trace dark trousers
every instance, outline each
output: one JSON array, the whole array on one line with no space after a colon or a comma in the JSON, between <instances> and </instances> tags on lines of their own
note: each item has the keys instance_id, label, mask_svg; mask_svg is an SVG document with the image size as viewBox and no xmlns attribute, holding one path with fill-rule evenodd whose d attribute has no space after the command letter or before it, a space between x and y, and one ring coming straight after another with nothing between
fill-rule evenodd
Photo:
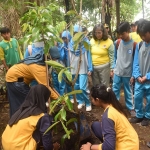
<instances>
[{"instance_id":1,"label":"dark trousers","mask_svg":"<svg viewBox=\"0 0 150 150\"><path fill-rule=\"evenodd\" d=\"M7 84L8 97L10 108L10 117L15 113L23 102L24 102L25 98L27 95L30 89L30 87L26 84L23 82L9 82L5 83Z\"/></svg>"}]
</instances>

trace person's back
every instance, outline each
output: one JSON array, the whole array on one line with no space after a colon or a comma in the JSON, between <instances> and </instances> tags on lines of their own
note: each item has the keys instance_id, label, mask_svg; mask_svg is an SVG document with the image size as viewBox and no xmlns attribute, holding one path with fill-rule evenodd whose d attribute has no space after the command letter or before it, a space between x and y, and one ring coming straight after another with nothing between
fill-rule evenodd
<instances>
[{"instance_id":1,"label":"person's back","mask_svg":"<svg viewBox=\"0 0 150 150\"><path fill-rule=\"evenodd\" d=\"M43 113L37 116L31 116L27 118L21 120L16 124L14 124L11 128L8 124L3 134L2 135L2 141L3 149L6 150L36 150L36 142L34 138L32 136L33 133L36 128L36 127L38 120L44 115Z\"/></svg>"},{"instance_id":2,"label":"person's back","mask_svg":"<svg viewBox=\"0 0 150 150\"><path fill-rule=\"evenodd\" d=\"M105 132L105 126L103 126L103 121L106 122L105 120L107 119L111 119L114 122L115 126L114 128L116 133L116 149L114 150L138 150L139 148L139 143L138 136L136 132L127 119L124 115L117 111L114 107L110 106L105 110L105 111L102 118L102 127L104 130Z\"/></svg>"},{"instance_id":3,"label":"person's back","mask_svg":"<svg viewBox=\"0 0 150 150\"><path fill-rule=\"evenodd\" d=\"M55 145L53 145L52 138L51 130L47 131L45 135L44 133L52 123L53 119L48 113L47 115L47 102L49 106L49 104L48 100L51 94L48 88L41 84L39 84L30 88L30 90L24 101L14 114L12 116L8 122L8 124L5 130L2 135L2 146L4 150L34 150L38 149L42 142L43 147L47 150L51 150L55 149ZM57 147L59 146L57 143Z\"/></svg>"}]
</instances>

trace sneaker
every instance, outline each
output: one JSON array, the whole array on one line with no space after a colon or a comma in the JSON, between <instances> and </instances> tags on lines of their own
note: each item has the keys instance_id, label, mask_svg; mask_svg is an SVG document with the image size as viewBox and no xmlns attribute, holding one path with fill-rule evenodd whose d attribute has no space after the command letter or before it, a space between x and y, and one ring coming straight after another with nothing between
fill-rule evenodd
<instances>
[{"instance_id":1,"label":"sneaker","mask_svg":"<svg viewBox=\"0 0 150 150\"><path fill-rule=\"evenodd\" d=\"M74 99L70 99L70 102L73 103L74 103Z\"/></svg>"},{"instance_id":2,"label":"sneaker","mask_svg":"<svg viewBox=\"0 0 150 150\"><path fill-rule=\"evenodd\" d=\"M92 109L91 104L90 106L86 106L86 111L91 111Z\"/></svg>"},{"instance_id":3,"label":"sneaker","mask_svg":"<svg viewBox=\"0 0 150 150\"><path fill-rule=\"evenodd\" d=\"M147 145L150 149L150 142L147 142Z\"/></svg>"},{"instance_id":4,"label":"sneaker","mask_svg":"<svg viewBox=\"0 0 150 150\"><path fill-rule=\"evenodd\" d=\"M130 119L129 122L132 123L139 123L143 121L143 118L140 118L134 117Z\"/></svg>"},{"instance_id":5,"label":"sneaker","mask_svg":"<svg viewBox=\"0 0 150 150\"><path fill-rule=\"evenodd\" d=\"M143 121L141 123L142 126L148 126L149 124L150 119L149 119L145 117L144 117Z\"/></svg>"},{"instance_id":6,"label":"sneaker","mask_svg":"<svg viewBox=\"0 0 150 150\"><path fill-rule=\"evenodd\" d=\"M131 117L135 117L136 115L136 114L135 110L131 110L130 111L129 110Z\"/></svg>"},{"instance_id":7,"label":"sneaker","mask_svg":"<svg viewBox=\"0 0 150 150\"><path fill-rule=\"evenodd\" d=\"M78 107L78 109L80 109L84 106L86 105L84 104L79 104Z\"/></svg>"}]
</instances>

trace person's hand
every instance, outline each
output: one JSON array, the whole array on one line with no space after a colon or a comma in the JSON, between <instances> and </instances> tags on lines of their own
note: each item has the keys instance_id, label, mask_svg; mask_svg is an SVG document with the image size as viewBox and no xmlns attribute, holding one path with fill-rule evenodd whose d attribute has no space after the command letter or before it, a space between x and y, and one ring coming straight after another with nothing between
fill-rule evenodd
<instances>
[{"instance_id":1,"label":"person's hand","mask_svg":"<svg viewBox=\"0 0 150 150\"><path fill-rule=\"evenodd\" d=\"M60 144L56 142L53 144L53 150L59 150L60 148Z\"/></svg>"},{"instance_id":2,"label":"person's hand","mask_svg":"<svg viewBox=\"0 0 150 150\"><path fill-rule=\"evenodd\" d=\"M139 83L143 83L147 80L146 77L146 76L142 77L138 77L138 81Z\"/></svg>"},{"instance_id":3,"label":"person's hand","mask_svg":"<svg viewBox=\"0 0 150 150\"><path fill-rule=\"evenodd\" d=\"M9 69L9 67L8 66L4 69L6 69L6 73Z\"/></svg>"},{"instance_id":4,"label":"person's hand","mask_svg":"<svg viewBox=\"0 0 150 150\"><path fill-rule=\"evenodd\" d=\"M142 83L143 83L147 80L145 75L143 78L142 76Z\"/></svg>"},{"instance_id":5,"label":"person's hand","mask_svg":"<svg viewBox=\"0 0 150 150\"><path fill-rule=\"evenodd\" d=\"M137 79L139 83L142 83L142 79L143 78L139 77Z\"/></svg>"},{"instance_id":6,"label":"person's hand","mask_svg":"<svg viewBox=\"0 0 150 150\"><path fill-rule=\"evenodd\" d=\"M114 74L113 70L111 70L110 73L110 77L113 78Z\"/></svg>"},{"instance_id":7,"label":"person's hand","mask_svg":"<svg viewBox=\"0 0 150 150\"><path fill-rule=\"evenodd\" d=\"M134 77L131 77L130 80L130 84L133 85L134 81Z\"/></svg>"},{"instance_id":8,"label":"person's hand","mask_svg":"<svg viewBox=\"0 0 150 150\"><path fill-rule=\"evenodd\" d=\"M89 75L87 76L91 76L91 72L89 70L87 74Z\"/></svg>"},{"instance_id":9,"label":"person's hand","mask_svg":"<svg viewBox=\"0 0 150 150\"><path fill-rule=\"evenodd\" d=\"M92 144L88 142L87 143L82 145L80 149L81 150L90 150L90 148Z\"/></svg>"}]
</instances>

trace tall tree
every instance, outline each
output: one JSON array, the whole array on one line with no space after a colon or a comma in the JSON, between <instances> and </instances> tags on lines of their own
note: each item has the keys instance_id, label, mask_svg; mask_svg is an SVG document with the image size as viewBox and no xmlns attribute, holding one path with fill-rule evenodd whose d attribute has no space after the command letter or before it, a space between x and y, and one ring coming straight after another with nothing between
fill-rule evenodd
<instances>
[{"instance_id":1,"label":"tall tree","mask_svg":"<svg viewBox=\"0 0 150 150\"><path fill-rule=\"evenodd\" d=\"M116 23L117 21L116 25L118 26L120 23L120 0L115 0L116 8Z\"/></svg>"}]
</instances>

